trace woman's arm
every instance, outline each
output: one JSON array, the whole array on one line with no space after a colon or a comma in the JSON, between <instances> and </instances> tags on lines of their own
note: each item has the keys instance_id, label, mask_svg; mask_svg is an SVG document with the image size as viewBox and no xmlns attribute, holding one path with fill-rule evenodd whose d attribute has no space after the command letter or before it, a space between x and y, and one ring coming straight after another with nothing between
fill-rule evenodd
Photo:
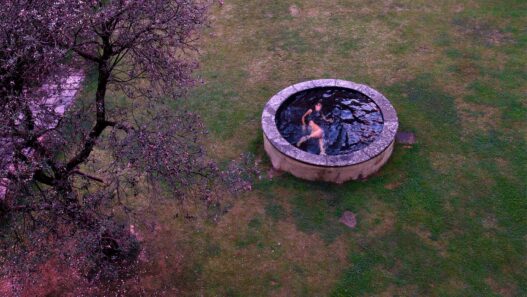
<instances>
[{"instance_id":1,"label":"woman's arm","mask_svg":"<svg viewBox=\"0 0 527 297\"><path fill-rule=\"evenodd\" d=\"M310 109L307 111L306 112L302 117L301 120L303 126L307 125L306 124L305 121L305 117L311 113L313 111Z\"/></svg>"},{"instance_id":2,"label":"woman's arm","mask_svg":"<svg viewBox=\"0 0 527 297\"><path fill-rule=\"evenodd\" d=\"M329 118L325 115L322 114L322 118L326 121L330 123L333 123L334 120L330 118Z\"/></svg>"}]
</instances>

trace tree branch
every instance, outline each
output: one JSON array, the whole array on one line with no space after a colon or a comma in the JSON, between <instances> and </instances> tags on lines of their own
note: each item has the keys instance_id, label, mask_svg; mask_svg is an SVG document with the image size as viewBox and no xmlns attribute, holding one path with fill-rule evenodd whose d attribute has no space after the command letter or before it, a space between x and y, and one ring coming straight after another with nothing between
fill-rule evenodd
<instances>
[{"instance_id":1,"label":"tree branch","mask_svg":"<svg viewBox=\"0 0 527 297\"><path fill-rule=\"evenodd\" d=\"M95 62L100 62L101 60L100 58L87 53L75 48L71 49L80 56L88 60Z\"/></svg>"},{"instance_id":2,"label":"tree branch","mask_svg":"<svg viewBox=\"0 0 527 297\"><path fill-rule=\"evenodd\" d=\"M120 123L111 121L107 121L108 126L110 126L117 129L122 130L128 133L133 130L135 130L135 128L129 124L127 123Z\"/></svg>"},{"instance_id":3,"label":"tree branch","mask_svg":"<svg viewBox=\"0 0 527 297\"><path fill-rule=\"evenodd\" d=\"M106 182L102 179L88 174L82 172L78 170L75 170L71 172L78 175L79 175L92 180L99 182L104 184Z\"/></svg>"},{"instance_id":4,"label":"tree branch","mask_svg":"<svg viewBox=\"0 0 527 297\"><path fill-rule=\"evenodd\" d=\"M95 145L97 140L108 125L107 121L100 122L98 121L90 133L87 140L85 142L82 150L66 164L65 168L66 172L71 172L75 168L86 160L89 156Z\"/></svg>"}]
</instances>

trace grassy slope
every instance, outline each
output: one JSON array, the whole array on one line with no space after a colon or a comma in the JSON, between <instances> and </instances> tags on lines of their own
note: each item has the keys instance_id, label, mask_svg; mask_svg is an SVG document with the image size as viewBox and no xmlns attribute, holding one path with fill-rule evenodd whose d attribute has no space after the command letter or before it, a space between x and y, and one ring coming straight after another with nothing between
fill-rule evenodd
<instances>
[{"instance_id":1,"label":"grassy slope","mask_svg":"<svg viewBox=\"0 0 527 297\"><path fill-rule=\"evenodd\" d=\"M202 75L206 83L191 94L187 106L201 113L211 133L210 150L222 164L250 150L261 162L264 173L270 165L262 149L260 119L262 107L271 95L287 85L312 78L337 77L371 85L389 97L398 111L402 130L416 132L418 144L411 147L397 146L391 160L378 175L364 182L353 182L339 186L301 181L288 175L258 181L253 192L234 202L218 224L201 224L192 231L181 232L181 224L166 223L162 239L152 247L167 254L168 264L182 260L168 251L176 247L193 255L181 272L161 266L169 277L155 279L152 286L166 289L184 286L188 295L223 296L498 296L527 296L527 240L526 149L527 37L527 3L521 0L439 1L359 1L343 0L267 1L227 0L223 7L214 9L212 25L203 41ZM347 209L358 213L358 229L351 231L338 224L339 215ZM173 223L172 208L158 208L157 220Z\"/></svg>"}]
</instances>

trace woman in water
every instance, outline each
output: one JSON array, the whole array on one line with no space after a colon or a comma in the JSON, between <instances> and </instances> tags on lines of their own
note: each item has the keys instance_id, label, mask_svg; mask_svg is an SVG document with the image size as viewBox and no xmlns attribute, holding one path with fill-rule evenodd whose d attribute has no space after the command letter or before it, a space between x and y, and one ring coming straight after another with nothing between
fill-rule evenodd
<instances>
[{"instance_id":1,"label":"woman in water","mask_svg":"<svg viewBox=\"0 0 527 297\"><path fill-rule=\"evenodd\" d=\"M328 119L321 113L322 107L322 103L318 102L313 109L309 109L302 117L302 127L304 131L308 126L310 134L302 137L300 139L297 143L297 147L299 147L306 141L312 138L318 139L320 151L320 155L326 155L324 144L324 132L321 126L324 121L329 122L333 122L333 119ZM306 126L306 118L308 123Z\"/></svg>"}]
</instances>

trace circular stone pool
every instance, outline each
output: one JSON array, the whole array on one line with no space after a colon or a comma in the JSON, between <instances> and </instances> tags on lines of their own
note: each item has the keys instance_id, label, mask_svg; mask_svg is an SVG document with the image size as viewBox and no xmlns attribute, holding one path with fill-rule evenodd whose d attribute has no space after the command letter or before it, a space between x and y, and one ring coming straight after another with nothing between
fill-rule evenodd
<instances>
[{"instance_id":1,"label":"circular stone pool","mask_svg":"<svg viewBox=\"0 0 527 297\"><path fill-rule=\"evenodd\" d=\"M382 94L367 86L348 81L333 79L322 79L304 82L287 87L272 97L265 106L262 116L265 149L275 169L286 171L298 177L310 180L319 180L340 183L350 180L363 179L378 171L388 160L393 150L394 139L398 126L396 111L391 104Z\"/></svg>"}]
</instances>

